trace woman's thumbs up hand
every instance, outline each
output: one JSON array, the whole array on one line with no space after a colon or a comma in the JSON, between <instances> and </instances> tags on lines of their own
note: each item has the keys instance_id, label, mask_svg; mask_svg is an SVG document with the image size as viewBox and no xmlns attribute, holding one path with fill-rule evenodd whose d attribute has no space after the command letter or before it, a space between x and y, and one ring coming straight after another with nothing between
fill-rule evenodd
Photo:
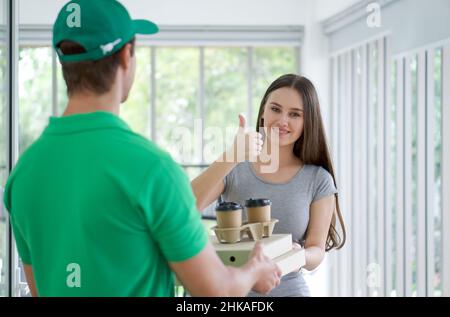
<instances>
[{"instance_id":1,"label":"woman's thumbs up hand","mask_svg":"<svg viewBox=\"0 0 450 317\"><path fill-rule=\"evenodd\" d=\"M239 127L232 148L228 151L227 160L231 159L235 162L239 163L245 161L255 162L257 158L261 153L263 144L263 138L261 134L255 131L246 132L246 119L243 114L239 114Z\"/></svg>"}]
</instances>

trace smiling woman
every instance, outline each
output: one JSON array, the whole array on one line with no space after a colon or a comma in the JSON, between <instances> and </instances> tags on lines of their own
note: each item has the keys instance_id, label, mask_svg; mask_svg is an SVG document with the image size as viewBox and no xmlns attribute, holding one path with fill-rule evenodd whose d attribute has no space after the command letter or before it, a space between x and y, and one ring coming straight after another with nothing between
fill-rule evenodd
<instances>
[{"instance_id":1,"label":"smiling woman","mask_svg":"<svg viewBox=\"0 0 450 317\"><path fill-rule=\"evenodd\" d=\"M274 231L277 234L291 234L293 241L293 248L305 248L306 264L302 267L310 271L316 269L323 259L326 251L342 248L346 239L346 233L337 197L337 191L331 159L327 146L317 93L312 83L304 77L292 74L288 74L280 77L273 82L266 91L261 102L256 126L257 136L252 132L244 133L245 119L240 117L240 128L235 143L222 157L226 158L225 162L220 158L191 183L200 210L220 197L224 202L234 202L242 205L251 197L267 198L272 201L272 216L279 221ZM279 286L273 289L269 296L277 297L294 296L310 296L309 289L300 271L301 267L299 263L297 269L283 277ZM275 169L268 173L263 170L273 159L279 163ZM246 146L239 146L239 139L243 133L250 141ZM248 296L260 296L251 291ZM238 151L237 157L228 153ZM239 160L244 156L238 153L245 154L245 161ZM260 156L255 160L250 158Z\"/></svg>"}]
</instances>

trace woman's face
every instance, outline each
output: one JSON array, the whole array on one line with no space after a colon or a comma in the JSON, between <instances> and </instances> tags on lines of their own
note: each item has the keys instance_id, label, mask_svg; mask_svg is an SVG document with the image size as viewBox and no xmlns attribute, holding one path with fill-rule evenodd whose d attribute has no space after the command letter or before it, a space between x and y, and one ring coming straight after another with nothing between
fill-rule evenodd
<instances>
[{"instance_id":1,"label":"woman's face","mask_svg":"<svg viewBox=\"0 0 450 317\"><path fill-rule=\"evenodd\" d=\"M304 112L303 101L299 94L295 89L286 87L275 90L270 94L266 103L262 117L264 120L264 127L276 131L275 128L280 129L278 134L280 147L292 145L299 139L303 132L304 122ZM270 132L268 136L270 137Z\"/></svg>"}]
</instances>

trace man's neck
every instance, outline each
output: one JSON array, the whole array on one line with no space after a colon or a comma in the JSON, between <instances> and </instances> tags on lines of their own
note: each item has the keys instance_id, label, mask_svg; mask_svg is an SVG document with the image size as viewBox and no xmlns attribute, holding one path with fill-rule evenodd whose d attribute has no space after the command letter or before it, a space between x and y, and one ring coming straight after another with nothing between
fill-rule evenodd
<instances>
[{"instance_id":1,"label":"man's neck","mask_svg":"<svg viewBox=\"0 0 450 317\"><path fill-rule=\"evenodd\" d=\"M77 114L89 113L93 112L100 111L110 112L114 114L119 115L120 105L121 101L119 95L112 90L105 94L101 95L97 95L90 93L80 93L72 95L69 99L69 101L63 116L67 116Z\"/></svg>"}]
</instances>

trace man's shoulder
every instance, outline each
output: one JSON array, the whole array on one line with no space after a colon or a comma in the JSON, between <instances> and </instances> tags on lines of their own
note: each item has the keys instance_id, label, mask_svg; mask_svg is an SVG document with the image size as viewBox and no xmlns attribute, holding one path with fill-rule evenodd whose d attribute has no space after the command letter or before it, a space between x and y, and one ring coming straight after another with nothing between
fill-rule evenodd
<instances>
[{"instance_id":1,"label":"man's shoulder","mask_svg":"<svg viewBox=\"0 0 450 317\"><path fill-rule=\"evenodd\" d=\"M141 155L147 158L149 155L157 160L171 160L170 154L161 148L156 144L152 141L140 135L133 132L129 132L129 133L125 147L125 149L120 149L131 153L138 156L135 157L137 158Z\"/></svg>"},{"instance_id":2,"label":"man's shoulder","mask_svg":"<svg viewBox=\"0 0 450 317\"><path fill-rule=\"evenodd\" d=\"M38 139L28 146L23 152L18 159L16 164L11 174L14 174L15 171L22 168L23 165L28 166L30 162L31 163L35 161L36 159L42 155L44 155L43 151L42 140L42 134Z\"/></svg>"},{"instance_id":3,"label":"man's shoulder","mask_svg":"<svg viewBox=\"0 0 450 317\"><path fill-rule=\"evenodd\" d=\"M7 209L10 210L10 194L12 186L16 179L17 175L22 173L22 171L29 169L28 167L31 163L35 161L36 156L39 154L39 150L40 146L39 146L41 138L38 138L35 142L30 145L21 155L13 169L8 177L4 190L3 201Z\"/></svg>"},{"instance_id":4,"label":"man's shoulder","mask_svg":"<svg viewBox=\"0 0 450 317\"><path fill-rule=\"evenodd\" d=\"M132 155L133 160L137 160L134 163L139 164L139 160L144 160L147 165L149 164L153 166L152 170L155 172L160 171L167 174L177 174L177 170L180 169L179 165L175 162L169 153L160 147L152 141L147 139L140 135L133 133L128 149Z\"/></svg>"}]
</instances>

